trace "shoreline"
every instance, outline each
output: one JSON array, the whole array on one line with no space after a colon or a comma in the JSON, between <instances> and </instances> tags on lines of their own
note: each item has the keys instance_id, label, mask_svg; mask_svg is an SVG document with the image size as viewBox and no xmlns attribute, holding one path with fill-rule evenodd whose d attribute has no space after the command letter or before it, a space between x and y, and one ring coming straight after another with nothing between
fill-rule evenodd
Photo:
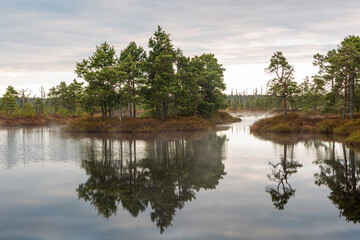
<instances>
[{"instance_id":1,"label":"shoreline","mask_svg":"<svg viewBox=\"0 0 360 240\"><path fill-rule=\"evenodd\" d=\"M360 117L358 114L353 120L343 119L337 115L308 115L296 113L289 113L287 117L285 118L280 114L270 117L261 119L254 123L250 128L251 133L259 136L269 134L287 135L296 134L312 134L316 135L321 134L329 135L335 137L340 137L344 139L342 142L346 143L352 146L360 147Z\"/></svg>"},{"instance_id":2,"label":"shoreline","mask_svg":"<svg viewBox=\"0 0 360 240\"><path fill-rule=\"evenodd\" d=\"M162 121L157 119L149 118L129 118L125 117L122 122L116 117L109 118L95 117L77 117L73 116L65 118L55 115L39 115L32 117L15 117L8 119L0 118L0 128L33 127L42 127L54 125L63 125L66 131L76 133L107 133L140 134L153 133L189 132L206 131L215 129L217 124L223 124L242 121L239 117L234 117L230 114L224 111L219 111L212 116L211 118L207 119L196 116L186 117L168 118Z\"/></svg>"}]
</instances>

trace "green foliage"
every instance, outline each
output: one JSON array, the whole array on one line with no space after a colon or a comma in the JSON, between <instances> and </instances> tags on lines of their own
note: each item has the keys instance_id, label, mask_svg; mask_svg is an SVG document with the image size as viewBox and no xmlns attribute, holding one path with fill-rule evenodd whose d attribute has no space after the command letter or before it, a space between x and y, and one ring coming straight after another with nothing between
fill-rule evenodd
<instances>
[{"instance_id":1,"label":"green foliage","mask_svg":"<svg viewBox=\"0 0 360 240\"><path fill-rule=\"evenodd\" d=\"M16 110L18 106L16 102L16 99L18 95L18 93L12 86L8 86L5 93L2 98L2 109L6 112L7 116L11 115Z\"/></svg>"},{"instance_id":2,"label":"green foliage","mask_svg":"<svg viewBox=\"0 0 360 240\"><path fill-rule=\"evenodd\" d=\"M83 83L79 82L75 79L74 78L73 82L68 85L64 82L60 82L60 84L55 87L51 88L49 94L48 93L49 98L47 102L49 103L51 109L53 108L56 113L60 108L66 108L70 113L74 113L78 107L82 106L83 90L83 86L82 88Z\"/></svg>"},{"instance_id":3,"label":"green foliage","mask_svg":"<svg viewBox=\"0 0 360 240\"><path fill-rule=\"evenodd\" d=\"M33 117L35 116L35 112L34 107L30 102L26 102L24 106L24 116L29 117Z\"/></svg>"},{"instance_id":4,"label":"green foliage","mask_svg":"<svg viewBox=\"0 0 360 240\"><path fill-rule=\"evenodd\" d=\"M288 63L286 59L281 52L275 52L271 58L269 66L265 69L266 73L275 74L275 77L268 82L269 88L269 93L274 96L282 99L283 103L283 116L286 117L287 113L287 106L286 102L288 97L292 99L292 95L297 92L296 83L292 81L293 79L294 68Z\"/></svg>"},{"instance_id":5,"label":"green foliage","mask_svg":"<svg viewBox=\"0 0 360 240\"><path fill-rule=\"evenodd\" d=\"M146 53L142 47L138 47L135 42L131 42L125 49L121 51L119 59L119 67L123 75L123 80L118 84L124 83L124 86L122 88L122 92L120 92L120 95L124 95L124 99L133 107L129 109L130 117L136 117L136 103L142 100L139 94L140 89L144 82L144 68L145 70Z\"/></svg>"},{"instance_id":6,"label":"green foliage","mask_svg":"<svg viewBox=\"0 0 360 240\"><path fill-rule=\"evenodd\" d=\"M95 115L101 111L102 117L111 117L118 112L122 121L123 106L128 106L129 117L133 118L137 116L137 107L141 108L139 112L144 115L151 115L155 118L164 120L170 117L199 115L210 118L216 111L227 107L226 96L221 92L225 90L223 71L225 70L213 54L205 54L191 58L184 56L182 51L174 48L170 36L159 26L148 42L149 51L148 56L144 49L132 41L117 55L114 47L105 42L96 47L95 51L91 56L76 63L75 74L85 81L85 85L75 79L69 85L63 82L51 88L46 100L42 90L42 97L31 101L33 110L37 115L42 114L49 115L59 113L63 118L72 115L78 116ZM9 114L15 111L17 94L15 97L8 93L2 99L1 109ZM28 98L25 94L26 90L21 90L21 95L19 100L23 114L28 116L32 115L31 106L27 104ZM148 112L143 114L143 110Z\"/></svg>"},{"instance_id":7,"label":"green foliage","mask_svg":"<svg viewBox=\"0 0 360 240\"><path fill-rule=\"evenodd\" d=\"M86 88L86 92L93 98L93 101L88 101L87 104L91 103L95 106L100 106L102 111L103 116L111 115L113 108L116 104L117 100L117 95L115 85L118 81L119 77L119 69L116 65L115 48L107 43L105 42L96 48L96 50L91 57L82 61L77 63L75 73L81 78L85 80L88 84Z\"/></svg>"},{"instance_id":8,"label":"green foliage","mask_svg":"<svg viewBox=\"0 0 360 240\"><path fill-rule=\"evenodd\" d=\"M70 113L68 109L66 108L61 107L61 109L60 107L56 113L60 115L62 118L66 118L68 117Z\"/></svg>"},{"instance_id":9,"label":"green foliage","mask_svg":"<svg viewBox=\"0 0 360 240\"><path fill-rule=\"evenodd\" d=\"M224 79L223 73L225 70L217 61L213 54L204 54L199 57L202 64L200 71L200 76L198 80L199 90L199 97L200 95L198 111L200 115L207 117L211 116L211 114L220 109L223 109L227 107L226 99L226 95L222 94L221 90L222 91L226 89L226 87L223 81Z\"/></svg>"},{"instance_id":10,"label":"green foliage","mask_svg":"<svg viewBox=\"0 0 360 240\"><path fill-rule=\"evenodd\" d=\"M159 26L153 37L149 38L148 46L150 49L148 58L146 64L146 69L148 73L148 78L145 84L146 89L143 89L145 103L148 105L148 108L153 110L156 118L164 120L167 116L168 106L170 99L170 94L174 95L174 90L173 86L177 84L173 67L175 55L175 51L173 47L172 42L169 35Z\"/></svg>"},{"instance_id":11,"label":"green foliage","mask_svg":"<svg viewBox=\"0 0 360 240\"><path fill-rule=\"evenodd\" d=\"M360 62L360 38L357 36L347 36L341 43L338 48L330 51L325 56L318 54L314 56L314 65L319 67L319 73L313 78L322 81L322 86L330 85L330 92L326 93L326 98L325 111L342 111L342 117L344 118L347 111L349 112L350 119L353 118L354 112L354 108L358 109L360 106L356 106L355 103L357 88L358 75Z\"/></svg>"}]
</instances>

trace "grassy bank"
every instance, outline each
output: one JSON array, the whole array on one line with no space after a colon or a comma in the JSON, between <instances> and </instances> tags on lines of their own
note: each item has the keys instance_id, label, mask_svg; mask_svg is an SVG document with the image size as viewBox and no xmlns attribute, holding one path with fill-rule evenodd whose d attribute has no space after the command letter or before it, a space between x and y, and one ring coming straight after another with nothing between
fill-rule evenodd
<instances>
[{"instance_id":1,"label":"grassy bank","mask_svg":"<svg viewBox=\"0 0 360 240\"><path fill-rule=\"evenodd\" d=\"M169 118L163 121L151 118L134 118L136 119L125 118L121 123L118 118L89 117L80 119L69 123L66 129L71 132L98 132L129 133L146 133L169 132L175 132L206 131L214 128L215 124L239 121L239 118L234 118L229 114L225 112L219 112L209 119L205 119L196 116L186 117Z\"/></svg>"},{"instance_id":2,"label":"grassy bank","mask_svg":"<svg viewBox=\"0 0 360 240\"><path fill-rule=\"evenodd\" d=\"M108 132L131 133L153 133L158 132L181 131L201 131L208 130L212 128L212 124L208 121L205 120L198 117L187 117L171 118L164 121L159 120L150 118L139 118L133 119L125 118L121 123L118 118L88 117L69 123L66 130L73 132Z\"/></svg>"},{"instance_id":3,"label":"grassy bank","mask_svg":"<svg viewBox=\"0 0 360 240\"><path fill-rule=\"evenodd\" d=\"M339 116L331 115L309 115L294 113L290 113L285 119L281 114L273 116L268 118L262 119L254 123L251 127L251 131L254 133L316 133L332 134L333 135L346 137L345 142L351 145L360 146L360 116L356 115L354 120L343 119Z\"/></svg>"},{"instance_id":4,"label":"grassy bank","mask_svg":"<svg viewBox=\"0 0 360 240\"><path fill-rule=\"evenodd\" d=\"M68 124L68 123L76 120L80 118L79 117L69 116L65 118L61 116L58 114L47 115L39 114L40 115L30 116L11 116L7 117L2 115L0 117L0 126L3 127L11 127L32 126L45 126L55 124Z\"/></svg>"}]
</instances>

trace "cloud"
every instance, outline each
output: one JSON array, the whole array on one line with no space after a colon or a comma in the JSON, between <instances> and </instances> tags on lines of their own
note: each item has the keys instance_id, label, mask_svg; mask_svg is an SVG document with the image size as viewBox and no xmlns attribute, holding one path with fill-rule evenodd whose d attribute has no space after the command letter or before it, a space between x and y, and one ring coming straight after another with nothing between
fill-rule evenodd
<instances>
[{"instance_id":1,"label":"cloud","mask_svg":"<svg viewBox=\"0 0 360 240\"><path fill-rule=\"evenodd\" d=\"M159 0L151 1L141 0L127 1L103 0L80 1L40 0L33 1L15 0L11 1L0 1L0 70L10 72L24 71L47 72L73 72L75 63L91 55L97 45L105 41L115 46L118 51L125 47L131 40L146 48L148 40L159 24L170 34L175 47L180 47L187 56L199 55L205 52L213 52L224 66L254 64L265 64L274 51L283 51L290 61L311 63L313 55L319 52L323 53L335 47L346 35L355 34L360 25L360 6L356 0L343 1L335 0L305 1L291 0L278 0L274 1L260 0L226 0L222 1L208 0L195 0L171 1Z\"/></svg>"}]
</instances>

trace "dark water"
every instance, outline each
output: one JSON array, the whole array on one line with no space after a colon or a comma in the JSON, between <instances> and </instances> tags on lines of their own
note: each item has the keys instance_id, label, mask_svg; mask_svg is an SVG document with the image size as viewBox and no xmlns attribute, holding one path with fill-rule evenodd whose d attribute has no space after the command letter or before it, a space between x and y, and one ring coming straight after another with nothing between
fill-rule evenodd
<instances>
[{"instance_id":1,"label":"dark water","mask_svg":"<svg viewBox=\"0 0 360 240\"><path fill-rule=\"evenodd\" d=\"M165 135L154 137L143 136L136 139L127 138L122 140L116 136L94 135L68 135L59 128L9 129L0 129L0 239L216 239L358 239L360 234L360 191L359 186L360 156L356 149L350 149L341 143L322 137L315 138L304 136L254 136L249 133L249 125L261 116L244 115L243 122L228 125L219 131L205 134Z\"/></svg>"}]
</instances>

